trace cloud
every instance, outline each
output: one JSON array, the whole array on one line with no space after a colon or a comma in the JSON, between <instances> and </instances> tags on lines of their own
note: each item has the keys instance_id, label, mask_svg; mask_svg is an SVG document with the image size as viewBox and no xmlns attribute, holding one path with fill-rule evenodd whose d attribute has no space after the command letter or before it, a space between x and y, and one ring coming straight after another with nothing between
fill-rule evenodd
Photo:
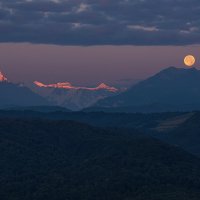
<instances>
[{"instance_id":1,"label":"cloud","mask_svg":"<svg viewBox=\"0 0 200 200\"><path fill-rule=\"evenodd\" d=\"M159 29L154 26L155 27L151 26L153 27L147 27L139 25L128 25L127 28L134 30L140 30L148 32L150 31L150 32L154 31L152 32L156 31L159 31Z\"/></svg>"},{"instance_id":2,"label":"cloud","mask_svg":"<svg viewBox=\"0 0 200 200\"><path fill-rule=\"evenodd\" d=\"M117 45L175 45L200 44L200 20L199 16L200 10L200 1L198 0L172 0L110 0L70 0L1 0L0 5L0 42L25 42L49 44L70 45L104 45L108 44Z\"/></svg>"}]
</instances>

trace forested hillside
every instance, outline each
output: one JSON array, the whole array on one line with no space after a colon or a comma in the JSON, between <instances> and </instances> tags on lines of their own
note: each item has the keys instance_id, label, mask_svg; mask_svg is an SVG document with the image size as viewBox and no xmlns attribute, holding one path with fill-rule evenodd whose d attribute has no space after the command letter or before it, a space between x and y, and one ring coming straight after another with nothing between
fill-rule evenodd
<instances>
[{"instance_id":1,"label":"forested hillside","mask_svg":"<svg viewBox=\"0 0 200 200\"><path fill-rule=\"evenodd\" d=\"M136 131L116 130L109 130L97 128L71 121L66 121L7 119L0 119L0 156L1 160L0 171L0 196L2 200L42 200L46 199L51 200L106 200L110 199L121 200L167 200L171 199L178 200L196 200L200 199L200 160L184 151L151 138L142 135Z\"/></svg>"}]
</instances>

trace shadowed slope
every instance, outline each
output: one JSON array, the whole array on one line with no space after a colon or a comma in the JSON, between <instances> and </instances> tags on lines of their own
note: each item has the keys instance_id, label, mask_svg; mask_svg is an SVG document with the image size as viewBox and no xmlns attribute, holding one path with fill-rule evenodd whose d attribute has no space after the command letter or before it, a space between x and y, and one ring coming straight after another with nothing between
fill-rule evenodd
<instances>
[{"instance_id":1,"label":"shadowed slope","mask_svg":"<svg viewBox=\"0 0 200 200\"><path fill-rule=\"evenodd\" d=\"M68 199L73 200L105 200L109 199L122 200L128 199L141 200L166 200L171 199L180 200L184 199L196 200L200 198L199 187L200 189L200 161L191 155L177 148L162 143L156 140L138 135L136 131L131 132L131 135L122 131L110 131L91 127L87 125L66 121L54 121L34 120L30 121L20 120L6 120L0 119L0 155L1 159L0 172L0 195L2 199L11 200L36 200L64 200Z\"/></svg>"}]
</instances>

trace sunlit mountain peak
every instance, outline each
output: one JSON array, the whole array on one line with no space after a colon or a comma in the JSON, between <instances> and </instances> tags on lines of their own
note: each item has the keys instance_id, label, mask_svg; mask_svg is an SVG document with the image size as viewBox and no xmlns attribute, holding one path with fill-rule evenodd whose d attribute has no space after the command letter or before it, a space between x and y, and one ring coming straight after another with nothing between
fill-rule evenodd
<instances>
[{"instance_id":1,"label":"sunlit mountain peak","mask_svg":"<svg viewBox=\"0 0 200 200\"><path fill-rule=\"evenodd\" d=\"M75 88L70 84L72 83L66 82L61 82L53 84L46 84L36 81L34 81L34 84L39 87L52 88L59 88L70 89Z\"/></svg>"},{"instance_id":2,"label":"sunlit mountain peak","mask_svg":"<svg viewBox=\"0 0 200 200\"><path fill-rule=\"evenodd\" d=\"M93 91L98 90L107 90L111 92L117 92L118 90L117 88L113 87L111 87L107 85L104 83L102 83L98 86L93 88L87 87L73 86L71 83L67 82L61 82L53 84L45 84L41 82L35 81L34 84L39 87L48 88L54 88L71 89L78 90L80 89L85 90L89 90Z\"/></svg>"},{"instance_id":3,"label":"sunlit mountain peak","mask_svg":"<svg viewBox=\"0 0 200 200\"><path fill-rule=\"evenodd\" d=\"M115 91L119 90L114 87L111 87L105 84L106 83L102 83L95 89L105 89L113 92L117 92Z\"/></svg>"},{"instance_id":4,"label":"sunlit mountain peak","mask_svg":"<svg viewBox=\"0 0 200 200\"><path fill-rule=\"evenodd\" d=\"M0 82L3 82L8 80L0 70Z\"/></svg>"},{"instance_id":5,"label":"sunlit mountain peak","mask_svg":"<svg viewBox=\"0 0 200 200\"><path fill-rule=\"evenodd\" d=\"M102 83L97 87L100 88L108 88L109 86L104 83Z\"/></svg>"}]
</instances>

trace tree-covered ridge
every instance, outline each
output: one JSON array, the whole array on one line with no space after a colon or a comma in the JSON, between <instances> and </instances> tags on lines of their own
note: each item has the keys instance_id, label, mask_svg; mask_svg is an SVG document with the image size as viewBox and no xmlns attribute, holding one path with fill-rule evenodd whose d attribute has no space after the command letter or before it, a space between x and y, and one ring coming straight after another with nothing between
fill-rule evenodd
<instances>
[{"instance_id":1,"label":"tree-covered ridge","mask_svg":"<svg viewBox=\"0 0 200 200\"><path fill-rule=\"evenodd\" d=\"M65 121L9 119L0 119L0 156L1 160L0 171L0 195L2 200L42 200L46 199L51 200L105 200L109 199L122 200L141 200L151 199L155 200L182 199L192 200L199 199L200 195L199 191L200 187L200 161L195 157L175 147L170 146L159 141L139 134L136 130L126 134L127 130L109 130L96 128L80 123L69 121Z\"/></svg>"}]
</instances>

